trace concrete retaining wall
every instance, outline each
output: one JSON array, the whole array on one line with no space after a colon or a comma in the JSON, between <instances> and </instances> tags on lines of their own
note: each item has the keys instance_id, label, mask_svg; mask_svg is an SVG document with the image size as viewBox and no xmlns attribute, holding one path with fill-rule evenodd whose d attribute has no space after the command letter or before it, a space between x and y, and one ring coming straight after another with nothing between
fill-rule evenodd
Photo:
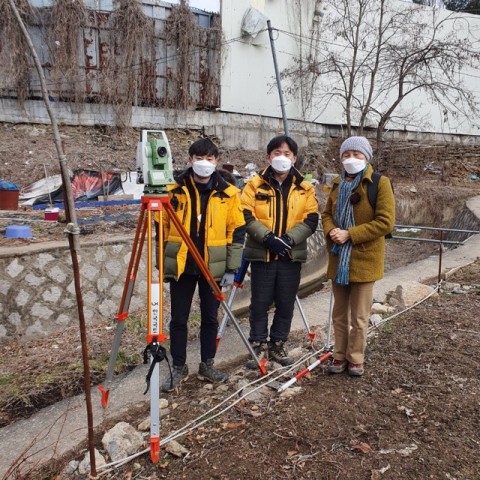
<instances>
[{"instance_id":1,"label":"concrete retaining wall","mask_svg":"<svg viewBox=\"0 0 480 480\"><path fill-rule=\"evenodd\" d=\"M78 324L77 304L68 242L49 242L20 247L0 249L0 341L6 341L21 337L25 339L52 333L69 326ZM133 242L133 236L111 237L102 241L88 241L81 244L79 259L85 319L87 324L103 319L114 318L117 313L124 285ZM326 258L322 231L318 231L309 241L309 262L304 265L302 284L318 281L326 272ZM146 308L146 247L145 246L130 307L130 312ZM248 304L250 293L248 277L245 286L239 293L234 308L245 308ZM165 312L166 319L169 312Z\"/></svg>"},{"instance_id":2,"label":"concrete retaining wall","mask_svg":"<svg viewBox=\"0 0 480 480\"><path fill-rule=\"evenodd\" d=\"M67 242L49 242L16 248L0 248L0 340L10 339L19 337L30 338L37 335L47 334L78 323L77 305L70 254ZM126 275L133 237L128 236L108 239L101 242L86 242L82 244L79 258L85 318L87 323L109 317L113 318L117 312ZM146 288L145 263L141 261L139 268L137 291L144 292ZM146 301L139 296L132 297L131 311L140 308Z\"/></svg>"},{"instance_id":3,"label":"concrete retaining wall","mask_svg":"<svg viewBox=\"0 0 480 480\"><path fill-rule=\"evenodd\" d=\"M216 111L193 111L139 107L132 107L131 127L150 129L191 129L200 130L205 129L205 133L220 138L223 147L251 150L264 150L269 140L283 131L283 123L281 118ZM115 126L115 111L111 105L91 104L83 104L73 109L68 102L53 102L51 106L60 124L90 126L98 125ZM16 100L1 98L0 103L0 122L50 124L49 118L43 102L31 100L25 102L24 108L20 108ZM301 147L313 144L327 144L332 137L345 137L345 131L341 125L331 125L293 120L289 124L290 133ZM434 141L465 145L480 145L480 137L454 134L439 134L428 132L399 131L391 130L386 135L386 139L401 141Z\"/></svg>"}]
</instances>

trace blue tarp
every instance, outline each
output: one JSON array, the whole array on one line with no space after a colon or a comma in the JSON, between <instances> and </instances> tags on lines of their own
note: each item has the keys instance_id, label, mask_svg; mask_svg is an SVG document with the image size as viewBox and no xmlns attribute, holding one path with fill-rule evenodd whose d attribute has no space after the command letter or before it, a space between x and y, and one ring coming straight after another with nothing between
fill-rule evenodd
<instances>
[{"instance_id":1,"label":"blue tarp","mask_svg":"<svg viewBox=\"0 0 480 480\"><path fill-rule=\"evenodd\" d=\"M16 190L20 190L20 187L15 184L11 182L5 181L0 181L0 190L11 190L15 191Z\"/></svg>"}]
</instances>

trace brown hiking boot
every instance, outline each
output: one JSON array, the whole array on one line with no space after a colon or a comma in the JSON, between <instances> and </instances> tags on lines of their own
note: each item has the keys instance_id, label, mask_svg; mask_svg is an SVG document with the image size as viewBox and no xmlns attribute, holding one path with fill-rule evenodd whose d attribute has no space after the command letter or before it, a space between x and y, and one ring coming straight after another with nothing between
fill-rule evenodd
<instances>
[{"instance_id":1,"label":"brown hiking boot","mask_svg":"<svg viewBox=\"0 0 480 480\"><path fill-rule=\"evenodd\" d=\"M267 358L267 346L265 342L252 342L251 345L254 352L258 360L259 361L260 361L265 358ZM245 366L249 369L254 370L258 368L258 364L256 360L252 358L246 362Z\"/></svg>"},{"instance_id":2,"label":"brown hiking boot","mask_svg":"<svg viewBox=\"0 0 480 480\"><path fill-rule=\"evenodd\" d=\"M188 375L188 365L179 366L173 365L171 372L168 373L165 379L163 384L161 386L161 391L165 392L169 392L173 390L179 386L185 379Z\"/></svg>"},{"instance_id":3,"label":"brown hiking boot","mask_svg":"<svg viewBox=\"0 0 480 480\"><path fill-rule=\"evenodd\" d=\"M285 342L283 341L275 341L273 342L269 342L268 347L268 353L269 359L274 361L278 363L283 366L288 366L293 364L294 360L288 356L284 346Z\"/></svg>"},{"instance_id":4,"label":"brown hiking boot","mask_svg":"<svg viewBox=\"0 0 480 480\"><path fill-rule=\"evenodd\" d=\"M204 381L209 381L215 383L221 383L226 381L228 377L226 374L214 368L213 363L214 365L214 359L209 359L204 362L200 362L199 367L197 378Z\"/></svg>"}]
</instances>

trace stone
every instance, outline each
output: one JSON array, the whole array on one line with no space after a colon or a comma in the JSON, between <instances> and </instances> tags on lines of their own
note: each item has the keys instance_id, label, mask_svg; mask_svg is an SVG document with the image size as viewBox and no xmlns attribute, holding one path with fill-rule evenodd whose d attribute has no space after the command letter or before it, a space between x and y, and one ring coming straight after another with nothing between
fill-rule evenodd
<instances>
[{"instance_id":1,"label":"stone","mask_svg":"<svg viewBox=\"0 0 480 480\"><path fill-rule=\"evenodd\" d=\"M374 314L370 316L370 323L372 326L376 326L380 324L383 320L383 318L381 315L377 314Z\"/></svg>"},{"instance_id":2,"label":"stone","mask_svg":"<svg viewBox=\"0 0 480 480\"><path fill-rule=\"evenodd\" d=\"M239 381L237 386L237 390L239 390L239 396L244 397L249 401L254 402L263 400L267 397L271 396L274 391L265 386L258 388L257 385L248 386L250 382L246 379L242 379L244 380Z\"/></svg>"},{"instance_id":3,"label":"stone","mask_svg":"<svg viewBox=\"0 0 480 480\"><path fill-rule=\"evenodd\" d=\"M150 426L150 417L146 417L139 425L138 423L137 429L142 432L147 431L149 430Z\"/></svg>"},{"instance_id":4,"label":"stone","mask_svg":"<svg viewBox=\"0 0 480 480\"><path fill-rule=\"evenodd\" d=\"M105 433L102 439L102 444L112 460L115 461L121 459L139 451L143 445L143 438L142 434L129 424L125 422L119 422L111 429Z\"/></svg>"},{"instance_id":5,"label":"stone","mask_svg":"<svg viewBox=\"0 0 480 480\"><path fill-rule=\"evenodd\" d=\"M304 350L300 347L299 347L288 350L287 351L288 357L293 359L296 360L300 359L304 354Z\"/></svg>"},{"instance_id":6,"label":"stone","mask_svg":"<svg viewBox=\"0 0 480 480\"><path fill-rule=\"evenodd\" d=\"M445 292L449 292L453 291L453 290L461 287L462 286L458 283L448 282L443 282L441 285L441 289Z\"/></svg>"},{"instance_id":7,"label":"stone","mask_svg":"<svg viewBox=\"0 0 480 480\"><path fill-rule=\"evenodd\" d=\"M391 306L389 306L379 303L373 303L372 307L371 308L371 313L374 314L380 314L380 315L388 313L391 308Z\"/></svg>"},{"instance_id":8,"label":"stone","mask_svg":"<svg viewBox=\"0 0 480 480\"><path fill-rule=\"evenodd\" d=\"M415 281L410 281L396 287L395 291L386 293L387 303L394 307L398 306L404 308L411 306L430 295L434 292L434 288Z\"/></svg>"},{"instance_id":9,"label":"stone","mask_svg":"<svg viewBox=\"0 0 480 480\"><path fill-rule=\"evenodd\" d=\"M90 455L88 451L83 460L79 463L78 468L78 473L81 475L86 475L90 473ZM95 460L96 468L98 468L106 464L105 458L103 457L97 449L94 449Z\"/></svg>"},{"instance_id":10,"label":"stone","mask_svg":"<svg viewBox=\"0 0 480 480\"><path fill-rule=\"evenodd\" d=\"M172 440L166 444L165 449L170 454L180 458L189 453L189 450L176 441Z\"/></svg>"},{"instance_id":11,"label":"stone","mask_svg":"<svg viewBox=\"0 0 480 480\"><path fill-rule=\"evenodd\" d=\"M289 398L294 396L297 395L303 391L302 387L296 386L297 387L292 387L288 388L282 392L281 392L279 396L285 398Z\"/></svg>"},{"instance_id":12,"label":"stone","mask_svg":"<svg viewBox=\"0 0 480 480\"><path fill-rule=\"evenodd\" d=\"M70 475L74 474L77 470L80 463L80 462L76 460L72 460L66 465L63 471L63 474L66 475Z\"/></svg>"}]
</instances>

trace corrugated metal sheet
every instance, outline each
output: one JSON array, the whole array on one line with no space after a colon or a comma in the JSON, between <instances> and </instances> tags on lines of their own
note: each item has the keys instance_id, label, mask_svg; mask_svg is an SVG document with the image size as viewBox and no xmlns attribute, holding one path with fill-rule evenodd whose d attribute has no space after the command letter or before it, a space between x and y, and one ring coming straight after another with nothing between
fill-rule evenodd
<instances>
[{"instance_id":1,"label":"corrugated metal sheet","mask_svg":"<svg viewBox=\"0 0 480 480\"><path fill-rule=\"evenodd\" d=\"M52 6L53 0L32 0L32 5L39 8L42 20L36 25L28 26L34 45L41 60L47 80L50 96L55 99L73 101L78 91L88 101L105 103L105 79L102 75L112 64L113 47L111 32L111 22L114 0L83 0L86 6L90 8L87 27L83 29L78 62L78 81L73 85L63 79L53 79L51 75L52 61L48 38L48 8ZM180 76L177 67L178 54L176 45L168 45L165 36L165 20L169 15L173 5L159 1L154 2L146 0L143 6L143 11L154 23L154 39L152 47L145 52L135 65L128 67L137 71L135 105L149 106L177 107L177 80ZM201 28L199 43L194 46L190 61L189 93L192 98L192 108L201 109L212 109L219 106L220 46L216 39L218 32L210 29L216 15L194 9L193 12ZM32 64L28 98L41 98L40 82ZM15 96L13 86L0 90L0 96Z\"/></svg>"}]
</instances>

